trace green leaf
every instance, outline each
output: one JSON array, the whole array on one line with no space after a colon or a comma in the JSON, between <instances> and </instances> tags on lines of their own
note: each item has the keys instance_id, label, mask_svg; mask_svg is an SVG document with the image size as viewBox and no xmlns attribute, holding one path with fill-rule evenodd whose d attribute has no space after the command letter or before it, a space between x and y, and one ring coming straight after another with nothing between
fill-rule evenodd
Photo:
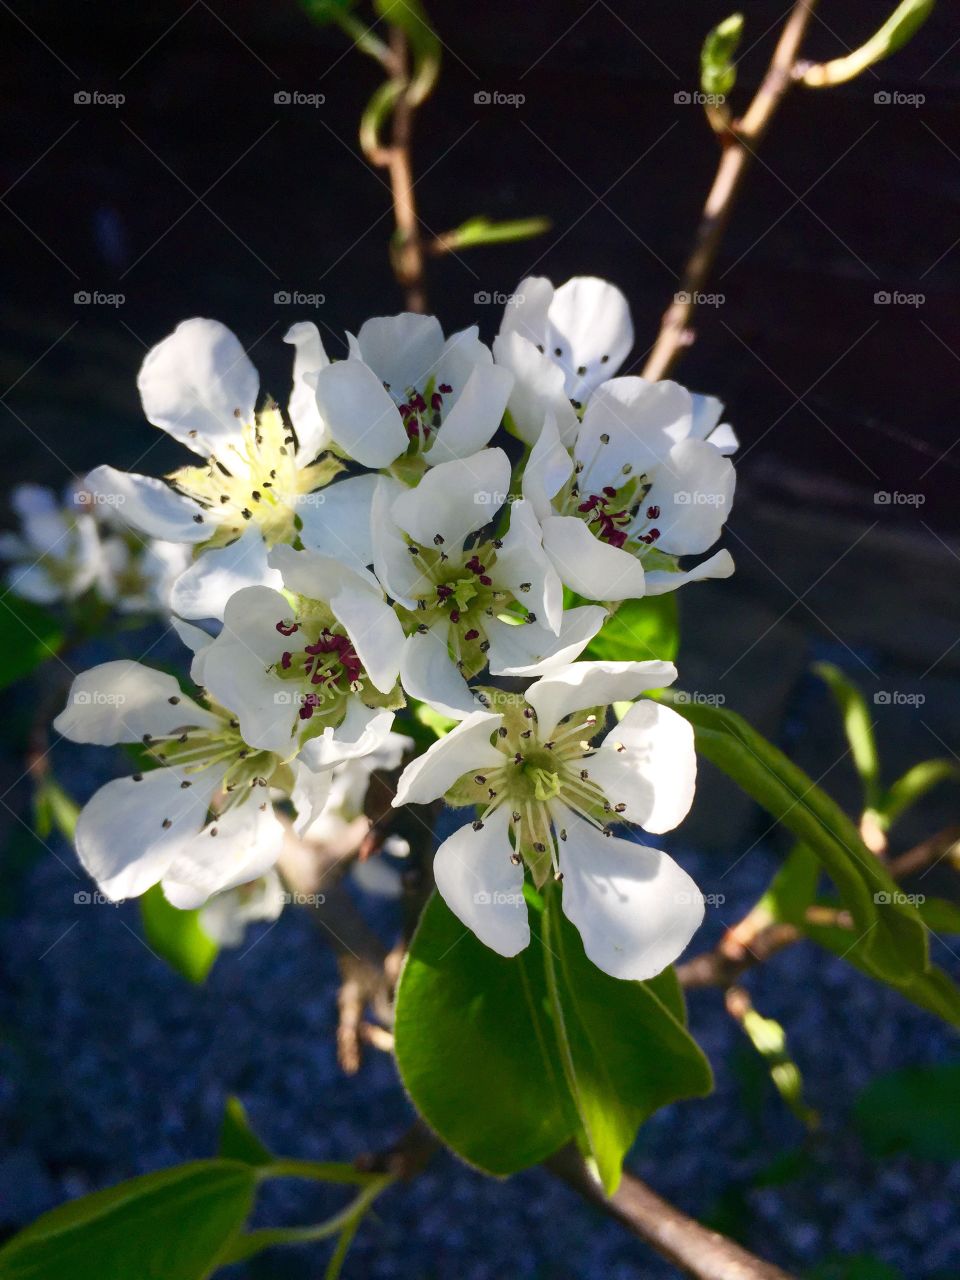
<instances>
[{"instance_id":1,"label":"green leaf","mask_svg":"<svg viewBox=\"0 0 960 1280\"><path fill-rule=\"evenodd\" d=\"M943 899L925 897L917 903L918 911L926 927L936 934L960 934L960 905Z\"/></svg>"},{"instance_id":2,"label":"green leaf","mask_svg":"<svg viewBox=\"0 0 960 1280\"><path fill-rule=\"evenodd\" d=\"M175 908L166 899L160 886L155 885L139 898L144 933L150 947L176 971L191 982L197 984L204 982L219 952L219 945L202 929L199 910L186 911Z\"/></svg>"},{"instance_id":3,"label":"green leaf","mask_svg":"<svg viewBox=\"0 0 960 1280\"><path fill-rule=\"evenodd\" d=\"M764 1016L750 1006L738 1020L750 1042L766 1063L772 1082L791 1111L809 1129L816 1129L820 1122L818 1113L805 1102L803 1094L803 1082L800 1070L790 1053L785 1030L778 1021Z\"/></svg>"},{"instance_id":4,"label":"green leaf","mask_svg":"<svg viewBox=\"0 0 960 1280\"><path fill-rule=\"evenodd\" d=\"M249 1215L257 1177L251 1167L235 1161L201 1160L137 1178L63 1205L44 1215L0 1249L0 1278L9 1280L134 1280L201 1280L214 1269Z\"/></svg>"},{"instance_id":5,"label":"green leaf","mask_svg":"<svg viewBox=\"0 0 960 1280\"><path fill-rule=\"evenodd\" d=\"M676 594L671 592L624 602L606 622L587 647L583 657L594 660L637 661L656 659L671 661L676 657L679 645L679 626Z\"/></svg>"},{"instance_id":6,"label":"green leaf","mask_svg":"<svg viewBox=\"0 0 960 1280\"><path fill-rule=\"evenodd\" d=\"M735 56L742 36L744 21L742 13L735 13L720 23L708 33L701 50L701 87L704 93L726 96L733 90L736 80Z\"/></svg>"},{"instance_id":7,"label":"green leaf","mask_svg":"<svg viewBox=\"0 0 960 1280\"><path fill-rule=\"evenodd\" d=\"M394 1034L397 1063L404 1084L422 1116L446 1144L466 1160L491 1174L509 1175L541 1161L571 1139L578 1129L577 1116L564 1081L548 1009L542 946L536 929L527 950L509 960L488 949L456 918L436 892L423 913L402 972L397 994Z\"/></svg>"},{"instance_id":8,"label":"green leaf","mask_svg":"<svg viewBox=\"0 0 960 1280\"><path fill-rule=\"evenodd\" d=\"M481 215L469 219L456 228L439 236L438 240L445 250L458 250L489 245L514 242L529 239L544 233L552 226L550 219L538 216L504 221L494 221Z\"/></svg>"},{"instance_id":9,"label":"green leaf","mask_svg":"<svg viewBox=\"0 0 960 1280\"><path fill-rule=\"evenodd\" d=\"M832 880L857 925L858 936L862 936L863 953L873 967L875 975L896 984L907 974L923 974L929 962L927 933L914 906L901 893L880 861L867 850L850 818L803 771L733 712L701 703L680 701L671 689L660 696L694 725L697 750L725 773L811 850Z\"/></svg>"},{"instance_id":10,"label":"green leaf","mask_svg":"<svg viewBox=\"0 0 960 1280\"><path fill-rule=\"evenodd\" d=\"M27 675L45 661L58 653L64 642L65 636L58 620L40 606L8 592L0 596L0 690Z\"/></svg>"},{"instance_id":11,"label":"green leaf","mask_svg":"<svg viewBox=\"0 0 960 1280\"><path fill-rule=\"evenodd\" d=\"M841 714L853 761L864 787L864 808L877 808L880 794L880 766L872 719L866 702L860 691L837 666L826 662L814 664L813 670L828 686Z\"/></svg>"},{"instance_id":12,"label":"green leaf","mask_svg":"<svg viewBox=\"0 0 960 1280\"><path fill-rule=\"evenodd\" d=\"M229 1096L226 1103L219 1138L218 1153L222 1158L240 1161L255 1167L270 1165L274 1162L274 1157L252 1129L244 1105L237 1096Z\"/></svg>"},{"instance_id":13,"label":"green leaf","mask_svg":"<svg viewBox=\"0 0 960 1280\"><path fill-rule=\"evenodd\" d=\"M66 840L72 843L80 810L79 806L59 785L51 776L47 774L40 782L34 794L34 824L37 834L42 840L46 840L55 828Z\"/></svg>"},{"instance_id":14,"label":"green leaf","mask_svg":"<svg viewBox=\"0 0 960 1280\"><path fill-rule=\"evenodd\" d=\"M771 923L776 922L790 923L799 926L803 924L804 913L815 899L820 875L820 866L814 854L805 845L797 844L791 851L774 876L758 903L756 910L763 913Z\"/></svg>"},{"instance_id":15,"label":"green leaf","mask_svg":"<svg viewBox=\"0 0 960 1280\"><path fill-rule=\"evenodd\" d=\"M537 1163L584 1131L607 1188L616 1187L624 1154L632 1144L640 1123L658 1107L682 1097L701 1096L713 1087L709 1064L686 1030L683 997L672 969L648 983L624 982L605 975L587 960L577 932L558 908L547 907L531 889L528 894L532 942L517 958L506 960L478 942L435 893L423 914L399 983L394 1043L401 1077L421 1115L458 1155L488 1172L505 1176Z\"/></svg>"},{"instance_id":16,"label":"green leaf","mask_svg":"<svg viewBox=\"0 0 960 1280\"><path fill-rule=\"evenodd\" d=\"M578 932L562 912L559 889L551 887L544 910L543 938L548 990L561 1063L582 1124L588 1150L595 1161L606 1192L611 1196L620 1182L623 1160L633 1143L640 1124L658 1108L681 1098L706 1095L712 1090L712 1071L702 1051L650 984L614 979L595 967L586 956Z\"/></svg>"},{"instance_id":17,"label":"green leaf","mask_svg":"<svg viewBox=\"0 0 960 1280\"><path fill-rule=\"evenodd\" d=\"M909 41L928 18L934 7L935 0L903 0L875 34L862 45L843 57L829 62L808 67L800 78L807 87L822 87L849 81L875 64L895 53Z\"/></svg>"},{"instance_id":18,"label":"green leaf","mask_svg":"<svg viewBox=\"0 0 960 1280\"><path fill-rule=\"evenodd\" d=\"M883 1155L902 1150L921 1157L942 1160L953 1160L960 1157L960 1109L956 1106L960 1091L960 1064L952 1063L926 1067L905 1068L877 1078L864 1089L855 1105L854 1119L867 1146L874 1154Z\"/></svg>"},{"instance_id":19,"label":"green leaf","mask_svg":"<svg viewBox=\"0 0 960 1280\"><path fill-rule=\"evenodd\" d=\"M834 954L870 977L894 988L910 1001L953 1026L960 1027L960 990L948 974L934 965L923 971L905 970L891 973L879 970L874 957L866 948L866 938L854 930L846 929L838 925L825 925L806 922L802 926L804 935L813 942Z\"/></svg>"},{"instance_id":20,"label":"green leaf","mask_svg":"<svg viewBox=\"0 0 960 1280\"><path fill-rule=\"evenodd\" d=\"M947 759L931 759L914 765L889 787L881 802L880 808L888 825L892 825L906 810L916 803L930 790L943 781L960 782L960 768L955 761Z\"/></svg>"},{"instance_id":21,"label":"green leaf","mask_svg":"<svg viewBox=\"0 0 960 1280\"><path fill-rule=\"evenodd\" d=\"M441 56L440 41L431 26L420 0L374 0L374 8L377 14L391 26L400 28L406 36L413 56L414 67L407 96L412 105L416 106L423 102L434 87L439 71Z\"/></svg>"}]
</instances>

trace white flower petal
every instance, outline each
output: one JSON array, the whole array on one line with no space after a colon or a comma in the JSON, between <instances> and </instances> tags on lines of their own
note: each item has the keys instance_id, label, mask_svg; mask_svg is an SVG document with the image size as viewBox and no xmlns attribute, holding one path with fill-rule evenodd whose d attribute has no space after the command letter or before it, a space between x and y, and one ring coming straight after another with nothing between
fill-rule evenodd
<instances>
[{"instance_id":1,"label":"white flower petal","mask_svg":"<svg viewBox=\"0 0 960 1280\"><path fill-rule=\"evenodd\" d=\"M583 520L574 516L551 516L543 521L543 545L559 576L568 587L587 599L618 601L642 596L645 591L644 569L639 560L627 551L610 545L595 537Z\"/></svg>"},{"instance_id":2,"label":"white flower petal","mask_svg":"<svg viewBox=\"0 0 960 1280\"><path fill-rule=\"evenodd\" d=\"M726 549L722 549L689 570L674 572L662 570L650 570L646 576L646 595L658 595L675 589L684 583L715 578L727 578L733 574L735 567L732 556Z\"/></svg>"},{"instance_id":3,"label":"white flower petal","mask_svg":"<svg viewBox=\"0 0 960 1280\"><path fill-rule=\"evenodd\" d=\"M36 604L53 604L68 595L62 584L54 580L41 564L29 564L25 566L15 566L8 571L5 580L11 591L23 598Z\"/></svg>"},{"instance_id":4,"label":"white flower petal","mask_svg":"<svg viewBox=\"0 0 960 1280\"><path fill-rule=\"evenodd\" d=\"M330 607L334 615L346 631L362 664L375 687L382 693L390 693L397 681L405 638L402 626L393 608L385 602L381 592L364 589L345 588L330 599Z\"/></svg>"},{"instance_id":5,"label":"white flower petal","mask_svg":"<svg viewBox=\"0 0 960 1280\"><path fill-rule=\"evenodd\" d=\"M575 711L634 699L641 693L668 685L676 679L676 667L670 662L652 660L640 662L589 661L573 663L536 681L525 693L526 700L534 707L538 718L538 734L542 740L548 737L562 719Z\"/></svg>"},{"instance_id":6,"label":"white flower petal","mask_svg":"<svg viewBox=\"0 0 960 1280\"><path fill-rule=\"evenodd\" d=\"M509 589L536 617L536 625L543 625L555 634L559 632L563 610L563 589L561 580L542 545L541 527L529 502L522 500L512 504L509 528L497 553L496 570L496 587Z\"/></svg>"},{"instance_id":7,"label":"white flower petal","mask_svg":"<svg viewBox=\"0 0 960 1280\"><path fill-rule=\"evenodd\" d=\"M397 407L378 376L370 367L358 360L349 359L330 365L313 375L319 412L332 438L340 449L364 466L375 469L387 466L407 450L409 440Z\"/></svg>"},{"instance_id":8,"label":"white flower petal","mask_svg":"<svg viewBox=\"0 0 960 1280\"><path fill-rule=\"evenodd\" d=\"M129 660L118 660L96 666L75 676L64 708L54 721L55 731L75 742L106 746L124 742L137 742L147 734L158 737L189 726L216 729L222 722L183 693L176 679L168 674Z\"/></svg>"},{"instance_id":9,"label":"white flower petal","mask_svg":"<svg viewBox=\"0 0 960 1280\"><path fill-rule=\"evenodd\" d=\"M333 778L333 770L314 771L298 760L294 760L291 765L294 775L294 784L290 797L297 814L293 824L295 833L302 837L315 822L320 819L330 795Z\"/></svg>"},{"instance_id":10,"label":"white flower petal","mask_svg":"<svg viewBox=\"0 0 960 1280\"><path fill-rule=\"evenodd\" d=\"M445 399L442 424L424 458L432 465L469 456L485 446L498 428L503 417L513 384L513 377L509 370L490 364L475 366L458 395L456 387L449 408Z\"/></svg>"},{"instance_id":11,"label":"white flower petal","mask_svg":"<svg viewBox=\"0 0 960 1280\"><path fill-rule=\"evenodd\" d=\"M339 480L314 494L305 495L296 508L302 524L300 535L305 547L333 556L360 570L374 561L371 528L371 508L378 477L374 475L362 475Z\"/></svg>"},{"instance_id":12,"label":"white flower petal","mask_svg":"<svg viewBox=\"0 0 960 1280\"><path fill-rule=\"evenodd\" d=\"M428 703L443 714L455 719L461 719L475 710L477 702L448 652L446 625L441 624L424 634L414 633L405 640L400 659L400 679L402 687L408 697Z\"/></svg>"},{"instance_id":13,"label":"white flower petal","mask_svg":"<svg viewBox=\"0 0 960 1280\"><path fill-rule=\"evenodd\" d=\"M250 525L236 541L223 548L202 551L192 565L178 578L171 591L171 607L178 614L189 619L221 619L228 600L238 590L255 584L278 588L283 585L279 573L268 566L266 545L258 528Z\"/></svg>"},{"instance_id":14,"label":"white flower petal","mask_svg":"<svg viewBox=\"0 0 960 1280\"><path fill-rule=\"evenodd\" d=\"M518 435L526 443L532 445L540 435L547 412L553 414L561 440L568 444L575 438L579 424L576 414L565 391L563 370L533 344L516 332L500 334L494 341L493 350L496 363L512 372L515 380L508 404L508 408Z\"/></svg>"},{"instance_id":15,"label":"white flower petal","mask_svg":"<svg viewBox=\"0 0 960 1280\"><path fill-rule=\"evenodd\" d=\"M536 624L512 625L496 619L487 623L486 630L490 642L489 665L491 674L524 677L542 676L566 666L577 658L606 620L607 612L601 605L578 606L564 612L559 636Z\"/></svg>"},{"instance_id":16,"label":"white flower petal","mask_svg":"<svg viewBox=\"0 0 960 1280\"><path fill-rule=\"evenodd\" d=\"M731 455L739 449L739 440L734 430L730 424L720 424L711 433L708 438L708 442L716 448L719 452L725 456Z\"/></svg>"},{"instance_id":17,"label":"white flower petal","mask_svg":"<svg viewBox=\"0 0 960 1280\"><path fill-rule=\"evenodd\" d=\"M415 487L398 494L391 507L394 521L421 545L432 546L438 536L451 553L460 551L467 536L491 520L507 498L511 474L510 462L503 450L496 448L483 450L467 458L446 462L430 469Z\"/></svg>"},{"instance_id":18,"label":"white flower petal","mask_svg":"<svg viewBox=\"0 0 960 1280\"><path fill-rule=\"evenodd\" d=\"M692 416L690 434L690 438L701 439L707 439L719 422L723 409L723 403L715 396L697 393L691 393L692 407Z\"/></svg>"},{"instance_id":19,"label":"white flower petal","mask_svg":"<svg viewBox=\"0 0 960 1280\"><path fill-rule=\"evenodd\" d=\"M241 425L252 421L259 388L259 377L237 337L220 322L196 317L181 323L175 331L148 352L138 375L137 384L147 419L201 455L219 452L229 443L241 443Z\"/></svg>"},{"instance_id":20,"label":"white flower petal","mask_svg":"<svg viewBox=\"0 0 960 1280\"><path fill-rule=\"evenodd\" d=\"M702 921L704 911L703 898L692 878L666 853L613 836L606 836L566 807L557 804L558 824L565 827L568 839L560 844L561 868L563 872L562 909L581 934L586 955L598 967L615 978L646 981L662 971L683 952Z\"/></svg>"},{"instance_id":21,"label":"white flower petal","mask_svg":"<svg viewBox=\"0 0 960 1280\"><path fill-rule=\"evenodd\" d=\"M548 311L544 343L547 354L564 370L566 394L574 401L585 403L596 386L614 375L632 348L634 336L629 306L623 293L609 282L593 277L574 277L556 290Z\"/></svg>"},{"instance_id":22,"label":"white flower petal","mask_svg":"<svg viewBox=\"0 0 960 1280\"><path fill-rule=\"evenodd\" d=\"M515 956L529 944L530 932L523 892L523 866L512 863L508 829L509 816L506 806L501 806L484 823L479 831L467 823L442 843L434 859L434 873L438 890L449 908L487 947L506 957Z\"/></svg>"},{"instance_id":23,"label":"white flower petal","mask_svg":"<svg viewBox=\"0 0 960 1280\"><path fill-rule=\"evenodd\" d=\"M475 710L446 735L432 744L427 751L415 759L405 768L398 781L393 806L398 807L408 803L423 804L439 798L464 774L491 770L504 764L507 757L491 743L491 737L500 727L504 716L484 710Z\"/></svg>"},{"instance_id":24,"label":"white flower petal","mask_svg":"<svg viewBox=\"0 0 960 1280\"><path fill-rule=\"evenodd\" d=\"M310 549L298 550L286 544L279 544L268 553L268 565L280 573L286 589L314 600L329 601L342 591L349 590L373 592L379 599L383 594L378 578L367 569L358 569L336 557Z\"/></svg>"},{"instance_id":25,"label":"white flower petal","mask_svg":"<svg viewBox=\"0 0 960 1280\"><path fill-rule=\"evenodd\" d=\"M531 452L524 469L522 488L524 498L531 503L538 518L542 520L552 514L551 500L560 490L569 478L574 466L572 458L560 439L553 413L547 413L543 428Z\"/></svg>"},{"instance_id":26,"label":"white flower petal","mask_svg":"<svg viewBox=\"0 0 960 1280\"><path fill-rule=\"evenodd\" d=\"M423 391L444 352L444 341L441 326L435 317L407 312L392 316L371 318L361 326L356 340L357 348L363 360L374 372L381 383L386 383L392 394L402 400L411 387Z\"/></svg>"},{"instance_id":27,"label":"white flower petal","mask_svg":"<svg viewBox=\"0 0 960 1280\"><path fill-rule=\"evenodd\" d=\"M210 821L203 829L179 847L161 882L164 893L170 903L178 909L191 910L201 907L212 895L258 879L275 865L283 845L284 829L269 802L254 794Z\"/></svg>"},{"instance_id":28,"label":"white flower petal","mask_svg":"<svg viewBox=\"0 0 960 1280\"><path fill-rule=\"evenodd\" d=\"M433 584L420 567L419 559L409 551L409 546L392 515L392 506L397 497L407 491L401 483L391 478L381 477L376 486L371 507L371 532L373 547L373 560L375 572L384 589L391 598L409 609L416 608L416 598L421 591L433 591Z\"/></svg>"},{"instance_id":29,"label":"white flower petal","mask_svg":"<svg viewBox=\"0 0 960 1280\"><path fill-rule=\"evenodd\" d=\"M706 441L684 440L674 445L663 465L657 467L651 474L652 485L644 503L660 506L661 514L657 521L660 535L655 546L664 553L681 555L705 552L718 538L732 507L736 478L733 464Z\"/></svg>"},{"instance_id":30,"label":"white flower petal","mask_svg":"<svg viewBox=\"0 0 960 1280\"><path fill-rule=\"evenodd\" d=\"M207 512L196 502L178 493L162 480L152 477L119 471L104 465L96 468L87 475L83 483L90 493L108 502L111 508L124 523L149 536L174 542L194 543L206 541L214 534L218 522L216 511Z\"/></svg>"},{"instance_id":31,"label":"white flower petal","mask_svg":"<svg viewBox=\"0 0 960 1280\"><path fill-rule=\"evenodd\" d=\"M645 473L665 459L676 441L689 435L692 418L692 399L690 393L678 384L669 381L649 382L639 377L618 377L602 384L590 398L577 439L575 453L583 468L579 482L581 495L598 494L606 484L618 489L625 479L624 468L628 467L634 475Z\"/></svg>"},{"instance_id":32,"label":"white flower petal","mask_svg":"<svg viewBox=\"0 0 960 1280\"><path fill-rule=\"evenodd\" d=\"M77 823L75 842L80 861L107 897L115 901L140 895L162 878L179 851L202 826L211 798L222 775L200 774L189 788L181 788L182 775L173 769L162 768L145 773L138 782L132 778L115 779L99 789L83 809Z\"/></svg>"},{"instance_id":33,"label":"white flower petal","mask_svg":"<svg viewBox=\"0 0 960 1280\"><path fill-rule=\"evenodd\" d=\"M500 328L500 334L517 333L535 346L545 342L548 310L555 294L553 283L546 277L528 276L521 280L516 289L509 297L505 306Z\"/></svg>"},{"instance_id":34,"label":"white flower petal","mask_svg":"<svg viewBox=\"0 0 960 1280\"><path fill-rule=\"evenodd\" d=\"M621 720L607 735L587 764L590 779L600 786L613 807L624 803L623 820L635 823L656 834L672 830L688 813L694 797L697 767L692 726L675 712L647 699L635 703Z\"/></svg>"},{"instance_id":35,"label":"white flower petal","mask_svg":"<svg viewBox=\"0 0 960 1280\"><path fill-rule=\"evenodd\" d=\"M362 757L379 750L389 738L394 720L394 712L365 706L356 698L350 698L344 719L336 729L327 727L322 735L309 739L300 752L300 759L311 769L318 771L330 769L344 762Z\"/></svg>"},{"instance_id":36,"label":"white flower petal","mask_svg":"<svg viewBox=\"0 0 960 1280\"><path fill-rule=\"evenodd\" d=\"M310 464L329 444L329 434L318 409L313 379L307 380L307 375L315 374L330 364L316 323L307 321L294 324L284 336L284 341L294 345L293 385L288 405L289 415L297 435L298 447L297 462L300 466Z\"/></svg>"}]
</instances>

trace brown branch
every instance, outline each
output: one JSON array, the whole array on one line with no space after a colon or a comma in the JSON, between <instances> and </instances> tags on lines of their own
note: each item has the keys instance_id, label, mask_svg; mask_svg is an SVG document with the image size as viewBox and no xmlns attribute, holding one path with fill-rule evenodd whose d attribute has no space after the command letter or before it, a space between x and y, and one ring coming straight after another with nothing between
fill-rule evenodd
<instances>
[{"instance_id":1,"label":"brown branch","mask_svg":"<svg viewBox=\"0 0 960 1280\"><path fill-rule=\"evenodd\" d=\"M698 1280L792 1280L788 1273L756 1256L721 1234L708 1229L659 1196L640 1180L625 1171L619 1189L608 1199L575 1148L569 1147L547 1159L545 1167L598 1209L616 1220L686 1274Z\"/></svg>"},{"instance_id":2,"label":"brown branch","mask_svg":"<svg viewBox=\"0 0 960 1280\"><path fill-rule=\"evenodd\" d=\"M794 78L794 72L803 40L817 0L797 0L785 25L762 83L744 115L719 134L722 151L715 179L706 200L694 241L694 246L681 275L677 294L663 317L659 334L643 370L643 377L654 380L666 377L692 339L692 322L698 294L702 291L727 227L733 207L751 160Z\"/></svg>"},{"instance_id":3,"label":"brown branch","mask_svg":"<svg viewBox=\"0 0 960 1280\"><path fill-rule=\"evenodd\" d=\"M414 108L409 97L409 52L405 34L400 28L392 27L390 35L390 46L394 69L393 77L400 91L393 107L391 144L372 158L389 172L396 227L396 240L391 252L391 262L398 282L405 292L406 306L409 311L424 313L427 309L424 249L417 214L411 153Z\"/></svg>"},{"instance_id":4,"label":"brown branch","mask_svg":"<svg viewBox=\"0 0 960 1280\"><path fill-rule=\"evenodd\" d=\"M755 907L736 925L727 931L713 950L699 954L677 965L675 971L680 984L686 989L709 987L728 988L748 970L769 960L776 952L804 938L803 930L793 925L771 920L766 911ZM953 826L944 829L885 864L894 880L901 880L936 863L956 846L960 847L960 827ZM845 911L811 906L804 915L814 925L835 924L852 929L853 921Z\"/></svg>"}]
</instances>

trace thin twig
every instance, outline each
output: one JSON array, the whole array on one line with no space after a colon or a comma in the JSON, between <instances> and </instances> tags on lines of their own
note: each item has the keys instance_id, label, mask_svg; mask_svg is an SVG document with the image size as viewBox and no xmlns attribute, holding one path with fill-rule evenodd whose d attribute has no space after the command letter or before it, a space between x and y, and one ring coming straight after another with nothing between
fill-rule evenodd
<instances>
[{"instance_id":1,"label":"thin twig","mask_svg":"<svg viewBox=\"0 0 960 1280\"><path fill-rule=\"evenodd\" d=\"M660 331L643 371L644 378L655 380L666 377L692 339L692 322L697 296L702 290L714 261L751 159L791 84L803 40L817 0L798 0L785 25L762 83L744 115L718 135L722 151L716 175L705 204L691 254L684 268L674 300L663 316Z\"/></svg>"}]
</instances>

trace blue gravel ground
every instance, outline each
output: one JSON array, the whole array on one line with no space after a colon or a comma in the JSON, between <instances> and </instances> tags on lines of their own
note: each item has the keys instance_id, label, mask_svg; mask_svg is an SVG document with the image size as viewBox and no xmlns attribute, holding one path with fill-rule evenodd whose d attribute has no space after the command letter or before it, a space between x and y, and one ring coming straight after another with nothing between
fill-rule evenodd
<instances>
[{"instance_id":1,"label":"blue gravel ground","mask_svg":"<svg viewBox=\"0 0 960 1280\"><path fill-rule=\"evenodd\" d=\"M55 844L62 861L43 853L21 879L11 914L0 923L0 941L6 972L0 997L0 1229L9 1230L62 1200L138 1173L212 1153L225 1096L238 1093L268 1144L284 1154L335 1159L382 1147L403 1130L411 1114L389 1059L373 1052L355 1080L340 1075L334 1058L334 966L305 915L290 910L276 926L252 933L246 951L222 956L204 988L190 988L140 942L136 907L76 904L73 854ZM719 1088L708 1101L675 1106L655 1116L643 1131L630 1164L661 1193L728 1230L743 1231L747 1243L799 1273L827 1256L870 1253L898 1268L906 1280L943 1280L960 1274L959 1171L901 1156L878 1163L866 1155L849 1126L849 1108L858 1090L874 1076L899 1066L943 1060L951 1051L950 1033L894 995L804 945L783 954L749 980L758 1008L787 1025L811 1102L824 1122L797 1177L781 1186L751 1187L779 1153L800 1150L804 1133L770 1089L741 1065L749 1055L713 992L695 992L690 1002L691 1027L715 1066ZM390 1190L361 1231L346 1269L347 1277L479 1280L668 1279L678 1273L539 1171L498 1184L443 1156L412 1184ZM705 891L729 895L699 938L705 944L760 890L777 859L757 849L723 880L718 860L680 852ZM262 1211L272 1221L313 1221L334 1203L323 1190L292 1183L272 1188ZM307 1280L319 1274L316 1254L298 1250L264 1256L236 1274L263 1280ZM388 906L367 902L375 917L387 924ZM103 768L107 753L93 753L82 763Z\"/></svg>"}]
</instances>

